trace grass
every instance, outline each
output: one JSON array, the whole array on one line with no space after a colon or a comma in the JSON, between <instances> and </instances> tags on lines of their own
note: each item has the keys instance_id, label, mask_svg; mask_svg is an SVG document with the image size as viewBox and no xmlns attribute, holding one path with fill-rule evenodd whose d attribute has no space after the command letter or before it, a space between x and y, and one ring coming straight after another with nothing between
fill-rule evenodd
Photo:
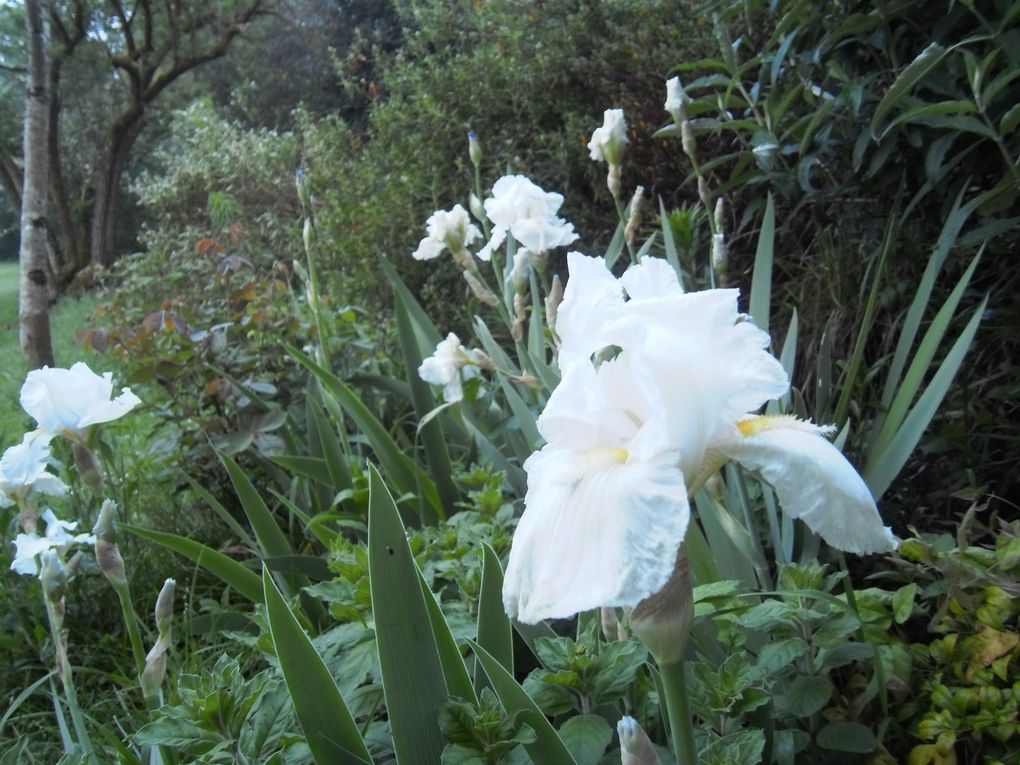
<instances>
[{"instance_id":1,"label":"grass","mask_svg":"<svg viewBox=\"0 0 1020 765\"><path fill-rule=\"evenodd\" d=\"M19 392L27 370L19 348L18 309L19 263L15 262L0 262L0 451L20 439L20 435L34 424L23 412L18 403ZM51 311L51 327L56 365L67 367L80 359L94 367L95 354L75 344L75 335L86 325L99 300L93 293L74 298L68 297L61 298Z\"/></svg>"}]
</instances>

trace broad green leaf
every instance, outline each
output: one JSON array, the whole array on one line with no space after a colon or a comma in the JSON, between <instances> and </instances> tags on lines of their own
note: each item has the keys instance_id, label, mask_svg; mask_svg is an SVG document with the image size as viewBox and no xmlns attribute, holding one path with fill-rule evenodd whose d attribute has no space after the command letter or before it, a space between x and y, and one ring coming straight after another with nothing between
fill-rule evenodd
<instances>
[{"instance_id":1,"label":"broad green leaf","mask_svg":"<svg viewBox=\"0 0 1020 765\"><path fill-rule=\"evenodd\" d=\"M405 765L433 765L440 760L445 741L438 724L437 711L449 696L426 602L423 597L417 566L407 544L406 533L395 504L375 467L369 465L369 528L368 544L371 594L383 688L396 758Z\"/></svg>"},{"instance_id":2,"label":"broad green leaf","mask_svg":"<svg viewBox=\"0 0 1020 765\"><path fill-rule=\"evenodd\" d=\"M577 765L577 763L552 726L533 700L500 663L497 659L476 643L469 643L488 678L491 686L508 714L512 715L520 713L522 718L536 733L536 741L525 745L533 761L545 765Z\"/></svg>"},{"instance_id":3,"label":"broad green leaf","mask_svg":"<svg viewBox=\"0 0 1020 765\"><path fill-rule=\"evenodd\" d=\"M934 103L922 103L917 106L909 108L894 119L883 129L880 139L890 130L899 124L913 122L919 122L927 124L926 119L933 116L941 116L967 114L972 114L978 111L977 107L972 101L945 101Z\"/></svg>"},{"instance_id":4,"label":"broad green leaf","mask_svg":"<svg viewBox=\"0 0 1020 765\"><path fill-rule=\"evenodd\" d=\"M773 265L775 224L775 211L772 197L769 193L757 245L749 304L749 312L756 325L764 331L769 332L769 322L771 298L772 269Z\"/></svg>"},{"instance_id":5,"label":"broad green leaf","mask_svg":"<svg viewBox=\"0 0 1020 765\"><path fill-rule=\"evenodd\" d=\"M313 402L310 412L311 417L314 421L319 445L329 478L328 486L334 493L353 488L353 483L347 456L341 447L340 438L318 402Z\"/></svg>"},{"instance_id":6,"label":"broad green leaf","mask_svg":"<svg viewBox=\"0 0 1020 765\"><path fill-rule=\"evenodd\" d=\"M328 487L332 487L332 476L324 458L311 457L300 455L273 455L271 459L286 470L296 475L316 481Z\"/></svg>"},{"instance_id":7,"label":"broad green leaf","mask_svg":"<svg viewBox=\"0 0 1020 765\"><path fill-rule=\"evenodd\" d=\"M537 449L542 440L537 428L535 415L508 379L505 374L497 374L501 388L520 429L526 440L531 450ZM475 322L476 333L480 340L486 353L496 361L497 365L505 369L512 369L513 365L505 353L495 341L485 323L480 317L476 317ZM506 364L501 361L505 358Z\"/></svg>"},{"instance_id":8,"label":"broad green leaf","mask_svg":"<svg viewBox=\"0 0 1020 765\"><path fill-rule=\"evenodd\" d=\"M872 118L871 133L877 136L877 127L887 115L934 67L938 65L948 52L946 48L936 43L932 43L901 71L881 100L876 108Z\"/></svg>"},{"instance_id":9,"label":"broad green leaf","mask_svg":"<svg viewBox=\"0 0 1020 765\"><path fill-rule=\"evenodd\" d=\"M562 724L559 730L559 735L564 744L571 753L578 765L598 765L606 749L613 737L613 731L605 720L597 715L590 714L571 717Z\"/></svg>"},{"instance_id":10,"label":"broad green leaf","mask_svg":"<svg viewBox=\"0 0 1020 765\"><path fill-rule=\"evenodd\" d=\"M253 602L260 603L263 599L262 587L258 576L242 564L213 549L193 540L172 533L155 531L126 524L119 524L119 528L184 555L197 563Z\"/></svg>"},{"instance_id":11,"label":"broad green leaf","mask_svg":"<svg viewBox=\"0 0 1020 765\"><path fill-rule=\"evenodd\" d=\"M884 451L875 458L864 471L863 476L876 499L880 498L906 463L941 403L971 345L988 301L987 294L975 311L971 319L948 353L924 392Z\"/></svg>"},{"instance_id":12,"label":"broad green leaf","mask_svg":"<svg viewBox=\"0 0 1020 765\"><path fill-rule=\"evenodd\" d=\"M371 765L372 759L356 724L330 672L273 582L268 570L264 570L262 580L269 626L277 657L299 722L305 735L308 746L317 765L360 765Z\"/></svg>"},{"instance_id":13,"label":"broad green leaf","mask_svg":"<svg viewBox=\"0 0 1020 765\"><path fill-rule=\"evenodd\" d=\"M386 257L380 259L380 264L395 293L401 297L410 315L418 343L419 354L424 358L431 354L436 345L440 342L443 336L436 327L427 313L404 283Z\"/></svg>"},{"instance_id":14,"label":"broad green leaf","mask_svg":"<svg viewBox=\"0 0 1020 765\"><path fill-rule=\"evenodd\" d=\"M828 724L817 733L816 740L818 746L823 749L864 754L870 753L879 748L880 743L872 731L867 727L859 723L844 721L836 721Z\"/></svg>"},{"instance_id":15,"label":"broad green leaf","mask_svg":"<svg viewBox=\"0 0 1020 765\"><path fill-rule=\"evenodd\" d=\"M798 676L793 681L775 700L778 711L797 717L807 717L820 711L827 705L832 696L833 688L829 678L825 676Z\"/></svg>"},{"instance_id":16,"label":"broad green leaf","mask_svg":"<svg viewBox=\"0 0 1020 765\"><path fill-rule=\"evenodd\" d=\"M483 543L483 564L477 623L477 641L484 648L512 675L514 671L512 626L503 606L502 596L503 572L498 557L489 544Z\"/></svg>"},{"instance_id":17,"label":"broad green leaf","mask_svg":"<svg viewBox=\"0 0 1020 765\"><path fill-rule=\"evenodd\" d=\"M918 589L916 583L910 583L900 588L894 593L892 601L894 621L898 624L902 624L906 622L912 614L914 605L915 597Z\"/></svg>"}]
</instances>

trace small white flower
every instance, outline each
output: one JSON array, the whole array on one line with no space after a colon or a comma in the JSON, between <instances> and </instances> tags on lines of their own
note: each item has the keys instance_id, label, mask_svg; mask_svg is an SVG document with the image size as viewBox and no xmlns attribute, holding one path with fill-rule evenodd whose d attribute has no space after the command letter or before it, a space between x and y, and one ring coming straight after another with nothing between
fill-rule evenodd
<instances>
[{"instance_id":1,"label":"small white flower","mask_svg":"<svg viewBox=\"0 0 1020 765\"><path fill-rule=\"evenodd\" d=\"M588 144L591 159L597 161L603 161L611 165L617 165L621 164L624 147L628 143L626 122L623 109L607 109L604 113L604 121L603 126L595 130Z\"/></svg>"},{"instance_id":2,"label":"small white flower","mask_svg":"<svg viewBox=\"0 0 1020 765\"><path fill-rule=\"evenodd\" d=\"M118 419L141 403L140 399L127 388L123 388L119 396L111 401L113 391L112 374L108 372L101 376L97 375L83 362L78 362L69 369L45 367L29 372L21 390L20 401L25 411L36 420L40 428L54 435L62 435L75 442L88 445L95 426Z\"/></svg>"},{"instance_id":3,"label":"small white flower","mask_svg":"<svg viewBox=\"0 0 1020 765\"><path fill-rule=\"evenodd\" d=\"M471 353L464 348L456 334L450 332L446 339L439 343L433 355L422 362L418 369L419 377L429 383L443 386L443 397L446 402L455 402L463 399L463 392L461 376L461 370L476 363Z\"/></svg>"},{"instance_id":4,"label":"small white flower","mask_svg":"<svg viewBox=\"0 0 1020 765\"><path fill-rule=\"evenodd\" d=\"M416 260L427 260L437 258L444 249L449 249L453 255L459 255L472 243L482 237L480 230L471 222L467 212L461 205L457 204L449 211L436 211L427 220L427 235L420 243L413 255Z\"/></svg>"},{"instance_id":5,"label":"small white flower","mask_svg":"<svg viewBox=\"0 0 1020 765\"><path fill-rule=\"evenodd\" d=\"M39 571L37 557L44 551L53 549L62 553L67 547L76 544L95 545L95 535L87 534L69 534L79 526L77 522L60 521L49 508L41 515L46 524L45 537L34 533L28 534L22 533L17 536L14 543L16 548L15 557L10 568L19 574L34 575Z\"/></svg>"},{"instance_id":6,"label":"small white flower","mask_svg":"<svg viewBox=\"0 0 1020 765\"><path fill-rule=\"evenodd\" d=\"M486 261L490 260L492 252L502 245L508 232L524 247L535 253L541 253L573 242L578 238L572 224L558 217L557 213L564 201L562 195L545 191L523 175L503 176L494 184L491 197L485 200L484 207L487 216L494 225L490 240L477 254L480 259Z\"/></svg>"},{"instance_id":7,"label":"small white flower","mask_svg":"<svg viewBox=\"0 0 1020 765\"><path fill-rule=\"evenodd\" d=\"M617 280L602 260L569 253L569 279L555 327L561 343L558 361L562 377L536 424L547 444L525 462L528 480L524 514L516 528L502 593L507 612L526 624L604 606L633 606L661 589L669 579L690 519L687 491L732 458L773 484L785 512L803 520L834 547L858 553L892 550L897 541L882 523L871 495L860 476L824 435L828 431L790 417L760 417L749 414L788 390L789 381L781 364L766 350L770 337L738 312L736 289L684 293L672 268L662 259L645 258Z\"/></svg>"},{"instance_id":8,"label":"small white flower","mask_svg":"<svg viewBox=\"0 0 1020 765\"><path fill-rule=\"evenodd\" d=\"M50 457L50 442L53 435L42 430L36 430L25 434L21 443L7 449L0 460L0 507L7 507L14 503L39 495L64 496L69 488L56 476L48 472L47 468Z\"/></svg>"}]
</instances>

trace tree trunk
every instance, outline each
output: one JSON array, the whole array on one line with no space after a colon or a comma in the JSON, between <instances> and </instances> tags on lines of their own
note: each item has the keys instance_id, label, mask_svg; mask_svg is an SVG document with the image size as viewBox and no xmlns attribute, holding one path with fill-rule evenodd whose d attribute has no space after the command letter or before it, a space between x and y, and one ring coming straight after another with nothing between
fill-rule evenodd
<instances>
[{"instance_id":1,"label":"tree trunk","mask_svg":"<svg viewBox=\"0 0 1020 765\"><path fill-rule=\"evenodd\" d=\"M119 203L121 180L135 142L143 126L144 109L139 109L126 114L113 125L94 177L94 193L92 211L91 242L91 262L93 266L110 267L116 258L114 236L114 226Z\"/></svg>"},{"instance_id":2,"label":"tree trunk","mask_svg":"<svg viewBox=\"0 0 1020 765\"><path fill-rule=\"evenodd\" d=\"M49 286L51 278L48 254L47 205L49 112L48 39L49 0L27 0L25 4L29 54L29 69L24 132L24 173L21 224L19 323L21 349L30 369L54 364L49 321Z\"/></svg>"}]
</instances>

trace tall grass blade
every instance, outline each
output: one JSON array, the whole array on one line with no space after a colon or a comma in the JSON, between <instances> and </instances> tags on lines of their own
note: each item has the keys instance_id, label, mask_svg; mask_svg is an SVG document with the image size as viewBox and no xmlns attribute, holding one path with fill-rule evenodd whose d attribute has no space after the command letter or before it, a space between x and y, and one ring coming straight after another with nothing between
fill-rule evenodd
<instances>
[{"instance_id":1,"label":"tall grass blade","mask_svg":"<svg viewBox=\"0 0 1020 765\"><path fill-rule=\"evenodd\" d=\"M980 251L972 260L969 266L935 317L925 334L912 360L909 368L886 414L877 437L870 447L869 459L885 450L893 436L902 423L933 362L938 347L942 341L981 256Z\"/></svg>"},{"instance_id":2,"label":"tall grass blade","mask_svg":"<svg viewBox=\"0 0 1020 765\"><path fill-rule=\"evenodd\" d=\"M904 465L916 446L946 394L963 360L971 345L985 309L988 298L987 294L946 356L937 372L890 442L888 447L875 458L864 471L863 476L876 499L882 496Z\"/></svg>"},{"instance_id":3,"label":"tall grass blade","mask_svg":"<svg viewBox=\"0 0 1020 765\"><path fill-rule=\"evenodd\" d=\"M659 197L660 222L666 259L673 268L676 273L681 284L683 284L683 280L679 257L668 215L661 197Z\"/></svg>"},{"instance_id":4,"label":"tall grass blade","mask_svg":"<svg viewBox=\"0 0 1020 765\"><path fill-rule=\"evenodd\" d=\"M369 465L369 524L368 545L371 594L383 688L396 757L402 765L433 765L440 761L445 742L438 724L437 714L440 706L449 697L427 605L423 597L418 570L407 543L405 530L394 502L375 467Z\"/></svg>"},{"instance_id":5,"label":"tall grass blade","mask_svg":"<svg viewBox=\"0 0 1020 765\"><path fill-rule=\"evenodd\" d=\"M259 493L245 473L229 455L219 454L220 460L226 468L246 516L252 527L259 545L260 557L276 557L292 555L294 551L289 541L280 528L278 523ZM307 578L282 573L280 577L288 598L296 593L299 588L308 584Z\"/></svg>"},{"instance_id":6,"label":"tall grass blade","mask_svg":"<svg viewBox=\"0 0 1020 765\"><path fill-rule=\"evenodd\" d=\"M460 495L452 479L452 468L441 422L437 416L424 423L425 418L434 407L434 396L430 387L417 373L424 357L417 348L409 310L400 292L395 290L394 294L398 336L416 417L420 424L419 433L430 474L435 481L441 504L439 508L424 508L439 511L426 513L422 520L423 524L435 522L437 516L443 519L455 512Z\"/></svg>"},{"instance_id":7,"label":"tall grass blade","mask_svg":"<svg viewBox=\"0 0 1020 765\"><path fill-rule=\"evenodd\" d=\"M438 598L432 592L420 571L419 578L423 600L427 609L444 678L449 694L469 700L476 701L475 691L462 654L456 640L442 611Z\"/></svg>"},{"instance_id":8,"label":"tall grass blade","mask_svg":"<svg viewBox=\"0 0 1020 765\"><path fill-rule=\"evenodd\" d=\"M119 528L186 556L235 589L242 595L253 602L260 604L263 600L262 586L258 576L245 566L209 547L198 542L172 533L155 531L126 524L119 524Z\"/></svg>"},{"instance_id":9,"label":"tall grass blade","mask_svg":"<svg viewBox=\"0 0 1020 765\"><path fill-rule=\"evenodd\" d=\"M933 290L936 278L944 263L963 226L975 208L975 199L963 206L962 201L966 188L959 193L940 233L903 324L888 374L881 401L882 408L887 409L899 388L899 383L911 349L918 333Z\"/></svg>"},{"instance_id":10,"label":"tall grass blade","mask_svg":"<svg viewBox=\"0 0 1020 765\"><path fill-rule=\"evenodd\" d=\"M772 195L769 193L757 245L749 303L749 312L755 324L768 333L770 313L772 276L774 256L775 212Z\"/></svg>"},{"instance_id":11,"label":"tall grass blade","mask_svg":"<svg viewBox=\"0 0 1020 765\"><path fill-rule=\"evenodd\" d=\"M268 570L263 570L262 582L270 631L279 663L297 717L316 765L371 765L372 759L356 724L331 674L270 577Z\"/></svg>"},{"instance_id":12,"label":"tall grass blade","mask_svg":"<svg viewBox=\"0 0 1020 765\"><path fill-rule=\"evenodd\" d=\"M287 348L291 355L322 382L324 388L339 404L366 438L391 483L402 493L414 493L432 503L434 507L439 505L438 491L433 481L415 466L379 420L365 405L355 391L330 372L320 367L304 354L293 348Z\"/></svg>"}]
</instances>

